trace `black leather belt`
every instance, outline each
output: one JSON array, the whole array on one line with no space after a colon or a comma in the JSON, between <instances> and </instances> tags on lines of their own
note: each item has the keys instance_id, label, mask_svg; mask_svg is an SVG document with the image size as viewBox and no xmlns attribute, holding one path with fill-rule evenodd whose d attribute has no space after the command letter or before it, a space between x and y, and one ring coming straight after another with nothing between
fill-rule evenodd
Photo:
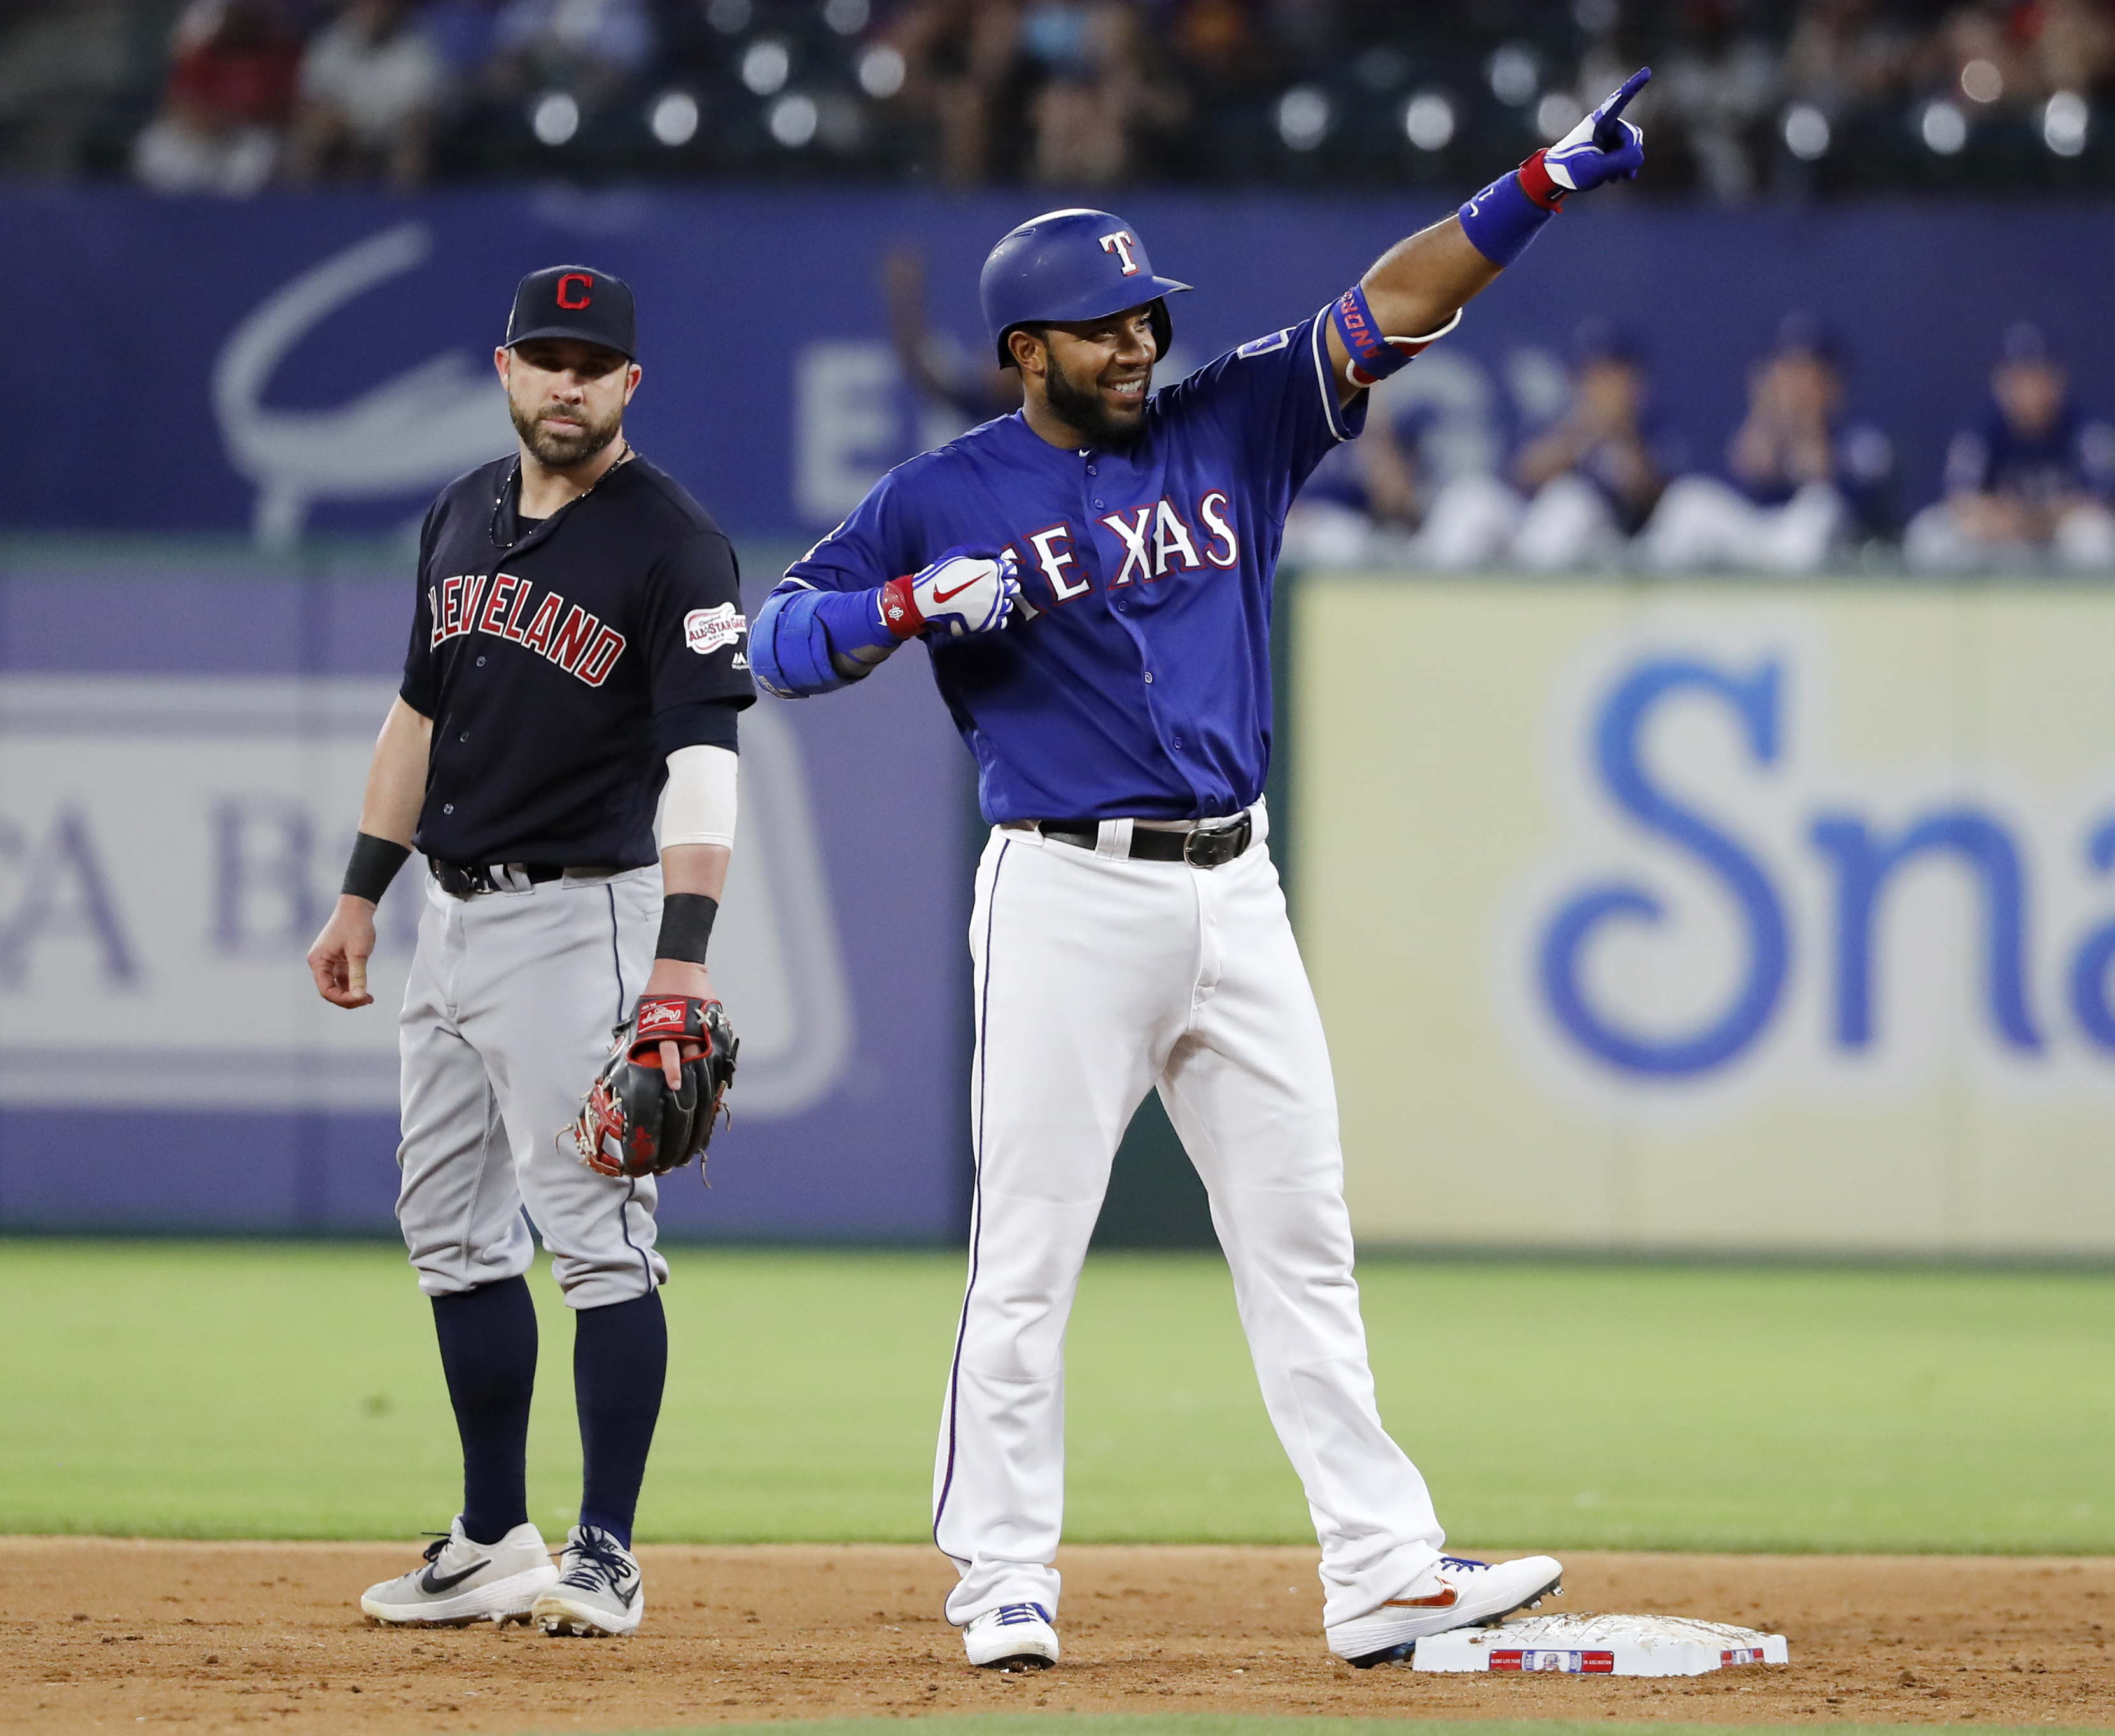
<instances>
[{"instance_id":1,"label":"black leather belt","mask_svg":"<svg viewBox=\"0 0 2115 1736\"><path fill-rule=\"evenodd\" d=\"M429 858L429 869L443 891L460 900L512 889L510 886L495 878L490 864L458 864ZM537 864L510 863L496 865L532 885L547 883L569 875L577 877L606 877L619 870L603 866L557 866Z\"/></svg>"},{"instance_id":2,"label":"black leather belt","mask_svg":"<svg viewBox=\"0 0 2115 1736\"><path fill-rule=\"evenodd\" d=\"M1234 825L1177 831L1134 826L1128 856L1132 859L1184 863L1198 868L1212 869L1241 857L1253 841L1253 818L1245 812ZM1098 822L1079 821L1045 821L1037 827L1044 836L1090 850L1098 848Z\"/></svg>"}]
</instances>

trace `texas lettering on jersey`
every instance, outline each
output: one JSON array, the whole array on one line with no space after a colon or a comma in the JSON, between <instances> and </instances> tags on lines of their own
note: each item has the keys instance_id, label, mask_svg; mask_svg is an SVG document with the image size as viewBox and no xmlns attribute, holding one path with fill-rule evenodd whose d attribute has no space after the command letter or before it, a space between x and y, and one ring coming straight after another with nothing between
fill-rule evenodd
<instances>
[{"instance_id":1,"label":"texas lettering on jersey","mask_svg":"<svg viewBox=\"0 0 2115 1736\"><path fill-rule=\"evenodd\" d=\"M454 575L429 588L428 603L433 623L431 647L476 632L511 640L543 657L592 688L600 688L626 645L626 638L590 612L547 588L532 610L529 605L537 588L531 582L507 573Z\"/></svg>"},{"instance_id":2,"label":"texas lettering on jersey","mask_svg":"<svg viewBox=\"0 0 2115 1736\"><path fill-rule=\"evenodd\" d=\"M1106 586L1113 591L1138 581L1152 582L1174 572L1213 568L1229 570L1239 565L1241 547L1230 516L1231 497L1224 489L1207 489L1186 516L1183 507L1168 497L1099 517L1095 522L1111 534L1121 550L1121 563ZM1039 572L1049 588L1051 600L1062 605L1094 589L1076 553L1076 534L1071 524L1060 523L1030 533L1013 547L1024 566Z\"/></svg>"}]
</instances>

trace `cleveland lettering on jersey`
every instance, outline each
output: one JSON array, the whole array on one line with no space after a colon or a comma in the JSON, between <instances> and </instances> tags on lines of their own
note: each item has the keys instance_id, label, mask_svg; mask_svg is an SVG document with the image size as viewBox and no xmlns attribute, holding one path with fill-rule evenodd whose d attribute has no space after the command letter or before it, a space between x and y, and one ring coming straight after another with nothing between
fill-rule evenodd
<instances>
[{"instance_id":1,"label":"cleveland lettering on jersey","mask_svg":"<svg viewBox=\"0 0 2115 1736\"><path fill-rule=\"evenodd\" d=\"M525 625L523 618L535 587L530 581L503 572L451 575L428 589L429 609L434 623L429 648L475 632L514 641L543 656L590 687L600 687L626 645L626 638L576 604L568 607L565 597L548 589Z\"/></svg>"}]
</instances>

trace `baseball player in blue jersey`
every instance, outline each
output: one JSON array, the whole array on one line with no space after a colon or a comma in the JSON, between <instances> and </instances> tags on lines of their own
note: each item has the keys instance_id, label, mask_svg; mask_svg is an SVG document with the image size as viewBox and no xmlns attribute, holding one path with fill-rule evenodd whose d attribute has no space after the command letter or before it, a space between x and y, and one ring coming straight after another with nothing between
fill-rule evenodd
<instances>
[{"instance_id":1,"label":"baseball player in blue jersey","mask_svg":"<svg viewBox=\"0 0 2115 1736\"><path fill-rule=\"evenodd\" d=\"M759 685L784 698L821 694L856 680L910 637L925 638L938 688L978 764L981 806L993 828L977 873L971 933L976 1039L970 1101L976 1177L967 1288L935 1460L934 1538L961 1575L946 1606L975 1665L1056 1663L1063 1462L1062 1346L1067 1314L1120 1137L1147 1088L1156 1087L1207 1189L1269 1413L1302 1481L1319 1532L1328 1647L1357 1665L1402 1659L1423 1635L1498 1619L1559 1588L1561 1564L1544 1555L1493 1565L1449 1556L1425 1482L1379 1419L1354 1278L1330 1060L1267 845L1272 579L1287 506L1322 456L1360 431L1367 388L1443 335L1571 194L1638 171L1643 138L1620 112L1649 75L1641 71L1566 138L1386 254L1338 300L1307 319L1247 343L1156 395L1149 381L1171 333L1165 297L1187 286L1156 275L1136 230L1100 211L1053 211L1005 236L983 267L981 300L1001 360L1021 373L1025 407L898 468L787 575L757 616L750 653Z\"/></svg>"}]
</instances>

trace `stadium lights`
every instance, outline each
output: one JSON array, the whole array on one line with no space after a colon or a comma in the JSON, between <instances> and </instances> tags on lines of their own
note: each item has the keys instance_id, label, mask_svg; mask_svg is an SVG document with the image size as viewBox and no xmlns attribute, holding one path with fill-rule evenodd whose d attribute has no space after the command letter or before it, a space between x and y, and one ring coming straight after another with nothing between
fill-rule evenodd
<instances>
[{"instance_id":1,"label":"stadium lights","mask_svg":"<svg viewBox=\"0 0 2115 1736\"><path fill-rule=\"evenodd\" d=\"M1535 96L1539 85L1538 62L1532 49L1519 43L1508 43L1495 51L1488 63L1487 74L1493 94L1502 102L1513 107L1523 107Z\"/></svg>"},{"instance_id":2,"label":"stadium lights","mask_svg":"<svg viewBox=\"0 0 2115 1736\"><path fill-rule=\"evenodd\" d=\"M1933 99L1922 110L1919 123L1920 134L1926 147L1937 155L1951 156L1958 153L1966 144L1969 126L1961 108L1943 98Z\"/></svg>"},{"instance_id":3,"label":"stadium lights","mask_svg":"<svg viewBox=\"0 0 2115 1736\"><path fill-rule=\"evenodd\" d=\"M1796 158L1810 162L1818 160L1827 154L1833 140L1832 127L1825 114L1814 104L1801 102L1790 104L1782 117L1782 134L1787 147Z\"/></svg>"},{"instance_id":4,"label":"stadium lights","mask_svg":"<svg viewBox=\"0 0 2115 1736\"><path fill-rule=\"evenodd\" d=\"M695 98L686 91L673 89L663 93L652 103L648 117L649 128L659 143L672 149L689 143L697 132L700 122L700 108Z\"/></svg>"},{"instance_id":5,"label":"stadium lights","mask_svg":"<svg viewBox=\"0 0 2115 1736\"><path fill-rule=\"evenodd\" d=\"M1331 118L1329 101L1325 93L1313 85L1297 85L1286 92L1277 104L1276 123L1280 136L1288 149L1304 152L1317 148L1327 135Z\"/></svg>"},{"instance_id":6,"label":"stadium lights","mask_svg":"<svg viewBox=\"0 0 2115 1736\"><path fill-rule=\"evenodd\" d=\"M579 129L580 115L578 102L569 92L552 89L539 95L532 105L530 124L535 136L544 145L555 149L570 142Z\"/></svg>"},{"instance_id":7,"label":"stadium lights","mask_svg":"<svg viewBox=\"0 0 2115 1736\"><path fill-rule=\"evenodd\" d=\"M1404 130L1412 146L1422 151L1436 152L1446 148L1455 135L1457 122L1453 104L1444 93L1429 89L1415 95L1406 107L1403 117Z\"/></svg>"},{"instance_id":8,"label":"stadium lights","mask_svg":"<svg viewBox=\"0 0 2115 1736\"><path fill-rule=\"evenodd\" d=\"M1543 96L1535 111L1535 125L1538 133L1547 141L1554 142L1572 129L1587 112L1577 98L1568 91L1553 89Z\"/></svg>"},{"instance_id":9,"label":"stadium lights","mask_svg":"<svg viewBox=\"0 0 2115 1736\"><path fill-rule=\"evenodd\" d=\"M745 53L741 63L741 77L745 85L757 96L769 96L783 89L790 73L790 53L782 42L764 38L751 44Z\"/></svg>"},{"instance_id":10,"label":"stadium lights","mask_svg":"<svg viewBox=\"0 0 2115 1736\"><path fill-rule=\"evenodd\" d=\"M784 95L772 105L767 121L773 137L782 145L796 150L810 144L816 133L819 118L815 102L807 95L796 93Z\"/></svg>"},{"instance_id":11,"label":"stadium lights","mask_svg":"<svg viewBox=\"0 0 2115 1736\"><path fill-rule=\"evenodd\" d=\"M902 53L892 45L883 44L870 46L860 56L857 63L857 79L862 89L869 97L880 101L894 96L904 85L907 69Z\"/></svg>"},{"instance_id":12,"label":"stadium lights","mask_svg":"<svg viewBox=\"0 0 2115 1736\"><path fill-rule=\"evenodd\" d=\"M822 9L824 23L839 35L853 36L865 30L869 21L871 11L869 0L827 0Z\"/></svg>"},{"instance_id":13,"label":"stadium lights","mask_svg":"<svg viewBox=\"0 0 2115 1736\"><path fill-rule=\"evenodd\" d=\"M2052 153L2061 157L2076 157L2084 153L2090 125L2090 111L2085 98L2076 92L2066 90L2053 94L2042 109L2042 130L2044 144Z\"/></svg>"},{"instance_id":14,"label":"stadium lights","mask_svg":"<svg viewBox=\"0 0 2115 1736\"><path fill-rule=\"evenodd\" d=\"M749 27L753 17L753 0L710 0L706 10L707 21L713 29L723 34L732 35L738 34Z\"/></svg>"},{"instance_id":15,"label":"stadium lights","mask_svg":"<svg viewBox=\"0 0 2115 1736\"><path fill-rule=\"evenodd\" d=\"M1963 94L1978 103L1989 104L1995 102L2003 94L2004 81L2001 70L1990 60L1978 58L1968 61L1961 68L1959 80Z\"/></svg>"}]
</instances>

